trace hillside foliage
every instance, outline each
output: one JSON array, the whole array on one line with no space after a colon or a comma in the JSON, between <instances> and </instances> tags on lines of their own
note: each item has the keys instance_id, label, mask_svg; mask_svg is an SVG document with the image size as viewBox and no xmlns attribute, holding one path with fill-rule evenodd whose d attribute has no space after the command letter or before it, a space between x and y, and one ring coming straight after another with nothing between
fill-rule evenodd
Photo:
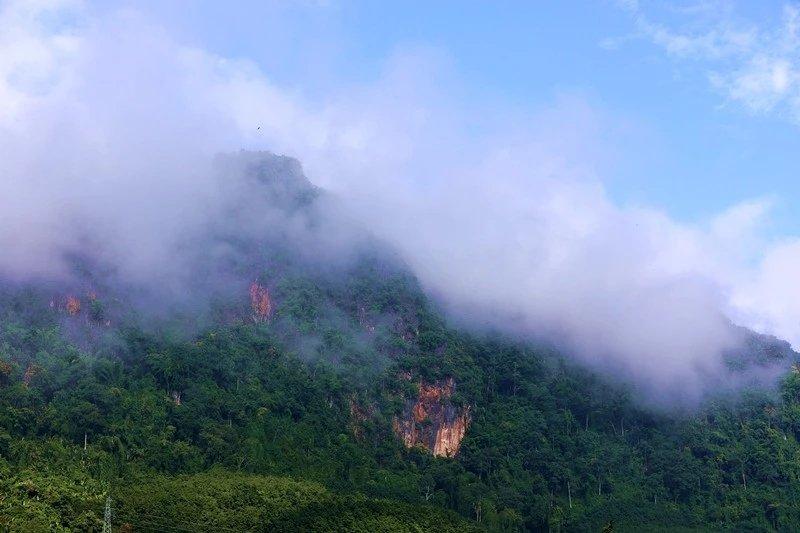
<instances>
[{"instance_id":1,"label":"hillside foliage","mask_svg":"<svg viewBox=\"0 0 800 533\"><path fill-rule=\"evenodd\" d=\"M617 531L642 525L707 529L787 530L800 519L800 506L795 498L800 474L800 374L788 372L778 393L747 391L738 399L719 398L695 413L681 416L654 413L636 406L623 386L610 384L549 352L495 337L475 337L447 327L409 276L361 267L348 274L347 283L311 277L281 280L274 288L277 313L267 322L256 322L246 317L189 334L170 321L158 332L127 325L116 328L93 324L92 315L70 315L48 308L37 290L6 292L0 336L0 525L13 530L92 530L101 526L105 498L111 495L118 519L148 527L141 517L152 516L168 523L254 529L272 524L320 530L347 529L373 522L388 531L466 526L494 530L597 530L612 524ZM458 385L453 401L472 406L473 420L456 458L435 458L421 449L406 450L391 431L391 419L414 392L417 380L432 380L452 377ZM93 330L94 342L82 347L65 332L75 325ZM369 416L353 421L352 402L364 406ZM412 380L397 379L401 372L415 376Z\"/></svg>"},{"instance_id":2,"label":"hillside foliage","mask_svg":"<svg viewBox=\"0 0 800 533\"><path fill-rule=\"evenodd\" d=\"M182 303L173 306L126 285L84 258L77 257L72 281L0 284L0 531L100 531L109 497L116 531L224 531L228 530L379 531L621 531L794 530L800 519L800 374L790 369L794 354L784 345L757 337L729 363L744 370L751 360L778 362L782 370L777 389L744 389L717 394L694 411L674 412L650 409L637 402L636 392L612 376L594 374L553 349L489 333L472 333L450 325L397 258L369 240L346 258L310 257L325 235L304 235L305 250L289 244L296 230L272 226L262 241L240 238L225 225L214 230L215 250L236 251L217 258L229 275L223 284L215 266L198 260L188 274ZM423 383L453 383L446 400L469 417L469 426L456 457L435 457L420 447L407 449L393 431L393 419L403 414ZM287 172L300 173L299 166L279 157L277 168L259 155L251 172L294 218L314 204L320 193L305 183L284 179ZM325 228L313 210L304 223L308 228Z\"/></svg>"}]
</instances>

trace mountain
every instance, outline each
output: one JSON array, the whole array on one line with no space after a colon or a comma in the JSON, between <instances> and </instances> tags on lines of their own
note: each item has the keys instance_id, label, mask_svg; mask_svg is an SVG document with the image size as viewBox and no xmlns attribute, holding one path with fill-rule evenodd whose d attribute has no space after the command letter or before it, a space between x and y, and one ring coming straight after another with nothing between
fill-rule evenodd
<instances>
[{"instance_id":1,"label":"mountain","mask_svg":"<svg viewBox=\"0 0 800 533\"><path fill-rule=\"evenodd\" d=\"M709 397L696 411L671 412L644 407L626 384L588 371L551 346L534 345L497 332L470 332L451 326L395 252L343 216L335 198L307 181L297 160L271 154L243 152L219 157L215 164L227 194L221 209L211 212L198 231L187 234L154 278L126 277L126 268L92 247L67 252L68 276L0 283L0 529L15 531L101 531L108 501L114 531L339 530L388 531L593 531L792 530L800 520L800 374L792 364L798 359L787 343L738 328L742 347L725 355L738 386ZM763 386L766 375L778 385Z\"/></svg>"}]
</instances>

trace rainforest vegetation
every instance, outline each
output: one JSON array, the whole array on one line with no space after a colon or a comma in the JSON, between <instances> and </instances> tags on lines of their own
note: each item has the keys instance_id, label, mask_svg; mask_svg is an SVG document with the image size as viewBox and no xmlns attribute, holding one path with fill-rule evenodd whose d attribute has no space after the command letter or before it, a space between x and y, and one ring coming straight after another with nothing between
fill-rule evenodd
<instances>
[{"instance_id":1,"label":"rainforest vegetation","mask_svg":"<svg viewBox=\"0 0 800 533\"><path fill-rule=\"evenodd\" d=\"M282 236L259 243L229 240L248 258L225 266L242 278L198 302L167 309L96 274L81 257L75 261L78 282L5 282L0 289L0 531L101 531L108 506L114 531L225 531L258 530L315 531L705 531L709 530L790 531L800 522L800 376L793 367L795 355L784 342L757 336L732 364L776 364L781 370L776 388L744 388L707 398L695 409L677 411L644 405L624 382L591 372L554 347L486 331L472 332L450 323L406 267L378 245L366 247L334 268L294 252ZM469 422L456 453L435 456L425 445L406 446L396 427L413 411L421 433L433 422L413 407L421 392L452 380L447 396L433 398ZM300 207L312 201L315 193L302 189Z\"/></svg>"}]
</instances>

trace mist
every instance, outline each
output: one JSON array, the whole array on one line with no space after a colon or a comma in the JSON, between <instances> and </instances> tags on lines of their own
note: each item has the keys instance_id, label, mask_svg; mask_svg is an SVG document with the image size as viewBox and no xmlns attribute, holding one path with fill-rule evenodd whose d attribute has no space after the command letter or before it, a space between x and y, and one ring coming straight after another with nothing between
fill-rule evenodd
<instances>
[{"instance_id":1,"label":"mist","mask_svg":"<svg viewBox=\"0 0 800 533\"><path fill-rule=\"evenodd\" d=\"M227 58L179 40L147 15L130 10L97 11L73 2L33 3L11 1L0 5L0 270L8 280L69 277L68 255L88 248L122 280L168 288L166 294L182 294L188 266L199 261L197 247L186 253L186 245L210 229L253 235L280 225L301 248L320 250L319 261L333 262L347 256L365 228L397 249L431 295L463 326L553 341L585 365L630 382L649 400L692 404L728 377L722 356L740 344L730 322L780 336L799 346L800 288L792 278L799 240L766 241L759 234L772 205L769 199L755 198L702 221L681 222L655 207L619 204L605 186L627 139L638 134L625 120L607 114L581 93L561 92L540 106L510 106L487 96L452 97L465 91L447 54L426 47L399 47L372 81L343 83L319 96L281 85L247 58ZM236 179L236 163L221 156L244 148L296 156L310 180L337 198L325 218L324 231L311 235L289 215L252 198Z\"/></svg>"}]
</instances>

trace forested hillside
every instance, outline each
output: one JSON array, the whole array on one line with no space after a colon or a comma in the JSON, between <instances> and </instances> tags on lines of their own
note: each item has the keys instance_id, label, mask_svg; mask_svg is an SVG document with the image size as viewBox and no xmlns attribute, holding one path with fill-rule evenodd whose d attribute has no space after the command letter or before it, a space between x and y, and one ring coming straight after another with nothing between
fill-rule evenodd
<instances>
[{"instance_id":1,"label":"forested hillside","mask_svg":"<svg viewBox=\"0 0 800 533\"><path fill-rule=\"evenodd\" d=\"M554 348L487 332L469 332L451 325L398 257L360 229L337 223L324 193L307 183L295 161L266 154L238 154L223 161L242 189L241 202L208 224L208 234L181 249L181 278L167 287L126 280L88 250L73 250L73 271L63 278L24 282L6 280L0 288L0 531L101 531L109 497L114 531L340 530L385 531L620 531L793 530L800 521L800 376L787 343L745 332L748 342L727 363L744 376L750 367L781 369L778 388L742 386L709 398L695 411L644 407L625 383L591 373ZM271 224L240 231L248 209L271 210ZM334 243L348 234L347 250Z\"/></svg>"}]
</instances>

